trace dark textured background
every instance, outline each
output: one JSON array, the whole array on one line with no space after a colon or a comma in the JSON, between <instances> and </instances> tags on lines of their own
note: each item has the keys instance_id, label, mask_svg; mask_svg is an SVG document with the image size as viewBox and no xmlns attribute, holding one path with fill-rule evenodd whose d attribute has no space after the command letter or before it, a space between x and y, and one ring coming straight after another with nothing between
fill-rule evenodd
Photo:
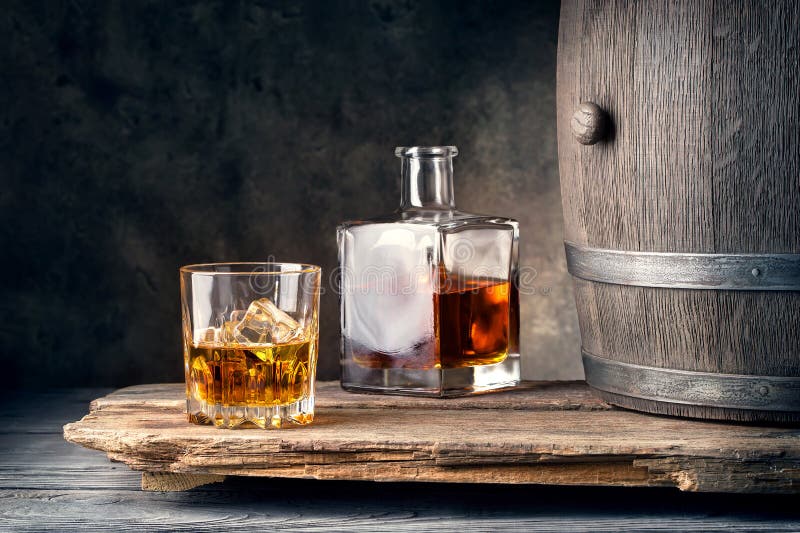
<instances>
[{"instance_id":1,"label":"dark textured background","mask_svg":"<svg viewBox=\"0 0 800 533\"><path fill-rule=\"evenodd\" d=\"M371 1L335 2L38 2L23 0L4 3L0 23L4 44L0 49L4 78L0 86L0 242L3 252L0 336L5 382L21 386L114 385L182 379L179 327L178 266L193 262L274 259L317 263L329 274L336 264L335 227L339 221L392 211L399 201L398 162L392 155L395 145L454 144L462 150L455 167L457 203L464 210L512 216L521 220L522 263L537 269L536 294L522 297L524 375L529 378L580 378L576 319L561 246L561 216L555 141L555 70L558 2L455 2ZM335 294L323 295L320 377L333 379L338 373L338 308Z\"/></svg>"}]
</instances>

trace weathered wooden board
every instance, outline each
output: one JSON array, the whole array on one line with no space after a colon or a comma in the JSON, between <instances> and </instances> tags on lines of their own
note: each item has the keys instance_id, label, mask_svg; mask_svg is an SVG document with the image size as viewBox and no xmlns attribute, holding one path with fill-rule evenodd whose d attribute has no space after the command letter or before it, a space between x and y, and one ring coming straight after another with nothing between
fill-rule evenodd
<instances>
[{"instance_id":1,"label":"weathered wooden board","mask_svg":"<svg viewBox=\"0 0 800 533\"><path fill-rule=\"evenodd\" d=\"M794 495L686 493L671 489L633 489L606 487L562 487L535 485L507 485L415 483L381 483L233 477L185 492L159 493L140 491L140 475L117 463L107 461L103 454L64 442L61 425L84 414L89 401L112 391L97 389L15 393L4 396L0 422L0 529L15 531L215 531L242 528L270 531L391 531L414 532L431 530L486 531L662 531L750 531L787 532L800 530L800 515Z\"/></svg>"},{"instance_id":2,"label":"weathered wooden board","mask_svg":"<svg viewBox=\"0 0 800 533\"><path fill-rule=\"evenodd\" d=\"M340 390L336 383L319 383L317 417L313 425L282 430L224 430L187 423L184 412L184 387L180 384L149 385L125 388L92 402L90 413L80 421L63 426L67 441L106 452L110 458L145 473L144 488L166 490L218 480L227 475L354 480L557 484L562 485L673 486L686 491L800 493L800 430L713 423L644 415L612 408L591 395L583 383L569 383L529 383L521 390L485 396L445 400L348 394ZM191 474L191 479L158 475L152 473Z\"/></svg>"}]
</instances>

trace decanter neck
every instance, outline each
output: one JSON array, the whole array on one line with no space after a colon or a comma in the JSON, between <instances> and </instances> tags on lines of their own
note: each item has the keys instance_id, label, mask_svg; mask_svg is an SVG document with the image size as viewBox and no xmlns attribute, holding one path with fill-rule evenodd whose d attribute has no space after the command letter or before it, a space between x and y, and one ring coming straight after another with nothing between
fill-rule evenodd
<instances>
[{"instance_id":1,"label":"decanter neck","mask_svg":"<svg viewBox=\"0 0 800 533\"><path fill-rule=\"evenodd\" d=\"M400 210L419 208L438 210L451 210L455 208L453 185L453 171L452 158L458 154L456 147L449 146L441 147L398 147L395 152L397 156L401 158L401 201Z\"/></svg>"}]
</instances>

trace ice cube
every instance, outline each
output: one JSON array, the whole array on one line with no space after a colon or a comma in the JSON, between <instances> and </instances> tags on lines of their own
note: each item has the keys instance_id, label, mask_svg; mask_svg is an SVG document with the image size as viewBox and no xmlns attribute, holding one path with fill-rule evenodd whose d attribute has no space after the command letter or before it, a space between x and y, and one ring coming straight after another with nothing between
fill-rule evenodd
<instances>
[{"instance_id":1,"label":"ice cube","mask_svg":"<svg viewBox=\"0 0 800 533\"><path fill-rule=\"evenodd\" d=\"M196 345L203 344L208 344L213 343L219 340L220 332L218 328L211 327L207 328L203 328L195 329L194 334L194 342Z\"/></svg>"},{"instance_id":2,"label":"ice cube","mask_svg":"<svg viewBox=\"0 0 800 533\"><path fill-rule=\"evenodd\" d=\"M224 344L237 343L234 329L238 323L237 321L226 321L220 329L220 332L218 338L219 341Z\"/></svg>"},{"instance_id":3,"label":"ice cube","mask_svg":"<svg viewBox=\"0 0 800 533\"><path fill-rule=\"evenodd\" d=\"M239 343L256 344L276 344L289 342L299 338L302 334L302 329L299 323L286 313L280 309L268 298L261 298L251 303L244 317L233 329L234 340Z\"/></svg>"},{"instance_id":4,"label":"ice cube","mask_svg":"<svg viewBox=\"0 0 800 533\"><path fill-rule=\"evenodd\" d=\"M235 309L228 314L222 313L219 317L222 323L221 327L217 329L217 334L215 340L220 343L227 344L233 344L237 343L234 333L234 327L246 317L247 310L243 310Z\"/></svg>"},{"instance_id":5,"label":"ice cube","mask_svg":"<svg viewBox=\"0 0 800 533\"><path fill-rule=\"evenodd\" d=\"M229 321L237 323L242 321L245 317L247 312L246 310L232 310L229 316Z\"/></svg>"}]
</instances>

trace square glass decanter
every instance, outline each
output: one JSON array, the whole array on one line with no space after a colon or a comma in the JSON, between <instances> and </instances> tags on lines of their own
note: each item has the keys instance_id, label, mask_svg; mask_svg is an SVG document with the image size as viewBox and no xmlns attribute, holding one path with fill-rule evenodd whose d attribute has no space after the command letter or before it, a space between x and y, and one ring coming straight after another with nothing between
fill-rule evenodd
<instances>
[{"instance_id":1,"label":"square glass decanter","mask_svg":"<svg viewBox=\"0 0 800 533\"><path fill-rule=\"evenodd\" d=\"M395 152L401 160L401 205L395 213L373 219L344 222L338 229L341 323L341 380L343 388L350 391L443 397L473 394L512 387L519 382L518 222L510 218L470 214L455 210L452 160L458 152L455 146L436 147L398 147Z\"/></svg>"}]
</instances>

